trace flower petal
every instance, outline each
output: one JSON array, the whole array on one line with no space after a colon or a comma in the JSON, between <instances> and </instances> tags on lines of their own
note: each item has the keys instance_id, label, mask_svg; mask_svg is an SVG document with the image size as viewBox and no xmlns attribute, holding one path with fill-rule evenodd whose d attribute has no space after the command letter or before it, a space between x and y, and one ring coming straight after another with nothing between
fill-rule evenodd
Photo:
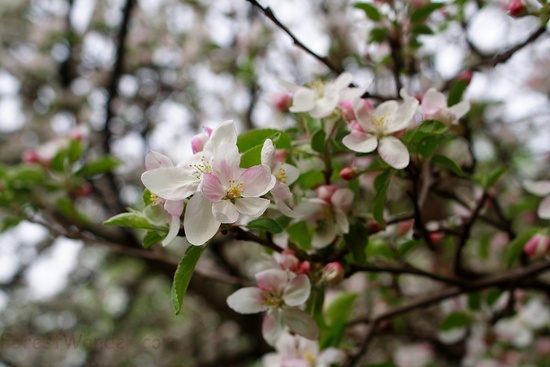
<instances>
[{"instance_id":1,"label":"flower petal","mask_svg":"<svg viewBox=\"0 0 550 367\"><path fill-rule=\"evenodd\" d=\"M430 115L435 113L441 109L447 109L447 101L444 94L438 91L434 88L430 88L424 95L422 98L422 102L421 107L423 115Z\"/></svg>"},{"instance_id":2,"label":"flower petal","mask_svg":"<svg viewBox=\"0 0 550 367\"><path fill-rule=\"evenodd\" d=\"M193 194L198 189L199 181L193 168L187 167L162 167L160 168L144 172L141 177L142 183L152 192L162 198L169 200L182 200Z\"/></svg>"},{"instance_id":3,"label":"flower petal","mask_svg":"<svg viewBox=\"0 0 550 367\"><path fill-rule=\"evenodd\" d=\"M449 110L455 117L453 124L457 123L459 119L463 117L470 109L470 105L469 101L461 101L461 102L450 107L449 106Z\"/></svg>"},{"instance_id":4,"label":"flower petal","mask_svg":"<svg viewBox=\"0 0 550 367\"><path fill-rule=\"evenodd\" d=\"M322 118L326 117L332 113L338 105L339 101L339 94L337 92L330 94L326 94L321 98L316 100L314 108L309 111L310 115L315 118Z\"/></svg>"},{"instance_id":5,"label":"flower petal","mask_svg":"<svg viewBox=\"0 0 550 367\"><path fill-rule=\"evenodd\" d=\"M286 271L279 269L267 269L254 274L259 288L265 291L268 291L274 295L282 295L284 288L288 282L289 275Z\"/></svg>"},{"instance_id":6,"label":"flower petal","mask_svg":"<svg viewBox=\"0 0 550 367\"><path fill-rule=\"evenodd\" d=\"M209 138L204 145L203 152L213 154L219 150L223 145L236 145L237 139L237 134L235 126L232 120L229 120L222 123L212 131L212 133Z\"/></svg>"},{"instance_id":7,"label":"flower petal","mask_svg":"<svg viewBox=\"0 0 550 367\"><path fill-rule=\"evenodd\" d=\"M317 249L325 248L334 240L337 235L336 226L334 221L331 217L323 220L319 221L318 226L315 231L312 237L312 246Z\"/></svg>"},{"instance_id":8,"label":"flower petal","mask_svg":"<svg viewBox=\"0 0 550 367\"><path fill-rule=\"evenodd\" d=\"M319 338L320 331L318 326L313 318L307 313L296 307L285 307L282 311L284 324L288 326L291 331L308 339L314 340Z\"/></svg>"},{"instance_id":9,"label":"flower petal","mask_svg":"<svg viewBox=\"0 0 550 367\"><path fill-rule=\"evenodd\" d=\"M287 285L284 290L283 298L286 304L290 306L297 306L301 305L305 303L309 297L311 289L311 285L308 276L303 274L301 274L294 277Z\"/></svg>"},{"instance_id":10,"label":"flower petal","mask_svg":"<svg viewBox=\"0 0 550 367\"><path fill-rule=\"evenodd\" d=\"M164 205L164 209L172 216L180 217L183 212L184 206L184 201L182 200L176 201L170 200L166 200Z\"/></svg>"},{"instance_id":11,"label":"flower petal","mask_svg":"<svg viewBox=\"0 0 550 367\"><path fill-rule=\"evenodd\" d=\"M235 200L235 206L238 212L244 215L252 217L257 217L263 214L268 207L271 202L267 199L260 198L254 197L244 197Z\"/></svg>"},{"instance_id":12,"label":"flower petal","mask_svg":"<svg viewBox=\"0 0 550 367\"><path fill-rule=\"evenodd\" d=\"M269 167L273 167L274 159L276 150L271 139L266 139L262 147L261 154L261 164L265 165Z\"/></svg>"},{"instance_id":13,"label":"flower petal","mask_svg":"<svg viewBox=\"0 0 550 367\"><path fill-rule=\"evenodd\" d=\"M229 200L222 200L212 204L212 211L214 216L216 220L222 223L235 223L239 217L239 213L235 205Z\"/></svg>"},{"instance_id":14,"label":"flower petal","mask_svg":"<svg viewBox=\"0 0 550 367\"><path fill-rule=\"evenodd\" d=\"M296 181L300 175L300 171L296 167L289 164L284 163L279 167L283 169L286 176L286 185L290 185Z\"/></svg>"},{"instance_id":15,"label":"flower petal","mask_svg":"<svg viewBox=\"0 0 550 367\"><path fill-rule=\"evenodd\" d=\"M218 202L226 195L226 191L222 185L219 178L215 175L211 173L204 173L201 185L201 190L204 196L208 199L213 202Z\"/></svg>"},{"instance_id":16,"label":"flower petal","mask_svg":"<svg viewBox=\"0 0 550 367\"><path fill-rule=\"evenodd\" d=\"M293 99L293 103L289 110L289 111L294 113L305 112L309 111L315 107L315 98L316 94L313 90L306 88L302 87L294 92Z\"/></svg>"},{"instance_id":17,"label":"flower petal","mask_svg":"<svg viewBox=\"0 0 550 367\"><path fill-rule=\"evenodd\" d=\"M264 317L262 324L262 334L264 338L269 345L275 345L283 331L283 326L281 314L280 314L278 309L274 308L269 310Z\"/></svg>"},{"instance_id":18,"label":"flower petal","mask_svg":"<svg viewBox=\"0 0 550 367\"><path fill-rule=\"evenodd\" d=\"M365 153L371 152L375 150L378 144L378 142L375 136L357 131L354 131L344 137L342 143L348 148L356 152Z\"/></svg>"},{"instance_id":19,"label":"flower petal","mask_svg":"<svg viewBox=\"0 0 550 367\"><path fill-rule=\"evenodd\" d=\"M302 217L302 214L298 213L297 212L292 210L285 202L275 197L274 202L278 210L284 215L290 218L298 218Z\"/></svg>"},{"instance_id":20,"label":"flower petal","mask_svg":"<svg viewBox=\"0 0 550 367\"><path fill-rule=\"evenodd\" d=\"M550 194L550 180L538 181L527 180L523 182L523 187L529 192L535 195L541 196L545 196Z\"/></svg>"},{"instance_id":21,"label":"flower petal","mask_svg":"<svg viewBox=\"0 0 550 367\"><path fill-rule=\"evenodd\" d=\"M265 165L258 165L245 169L237 180L237 181L243 183L242 196L245 197L257 197L265 194L273 188L276 181L275 177L271 173L271 169Z\"/></svg>"},{"instance_id":22,"label":"flower petal","mask_svg":"<svg viewBox=\"0 0 550 367\"><path fill-rule=\"evenodd\" d=\"M385 125L385 132L388 134L407 128L410 124L412 119L417 111L419 103L416 99L411 97L406 99L398 108L393 115L393 116Z\"/></svg>"},{"instance_id":23,"label":"flower petal","mask_svg":"<svg viewBox=\"0 0 550 367\"><path fill-rule=\"evenodd\" d=\"M545 198L544 198L539 205L537 213L540 218L543 219L550 219L550 196Z\"/></svg>"},{"instance_id":24,"label":"flower petal","mask_svg":"<svg viewBox=\"0 0 550 367\"><path fill-rule=\"evenodd\" d=\"M269 308L263 303L262 290L257 287L246 287L238 290L232 294L227 298L227 303L230 308L235 311L242 314L251 314L265 311Z\"/></svg>"},{"instance_id":25,"label":"flower petal","mask_svg":"<svg viewBox=\"0 0 550 367\"><path fill-rule=\"evenodd\" d=\"M241 156L236 145L224 144L216 151L212 161L212 169L214 174L216 174L224 187L229 185L229 180L235 180L245 171L240 166Z\"/></svg>"},{"instance_id":26,"label":"flower petal","mask_svg":"<svg viewBox=\"0 0 550 367\"><path fill-rule=\"evenodd\" d=\"M326 367L330 366L334 364L341 365L345 360L345 355L343 351L336 348L329 347L331 348L324 349L318 356L317 363L321 366Z\"/></svg>"},{"instance_id":27,"label":"flower petal","mask_svg":"<svg viewBox=\"0 0 550 367\"><path fill-rule=\"evenodd\" d=\"M351 207L354 198L354 194L352 190L346 188L342 188L335 191L331 198L331 203L334 207L338 208L344 212L348 212Z\"/></svg>"},{"instance_id":28,"label":"flower petal","mask_svg":"<svg viewBox=\"0 0 550 367\"><path fill-rule=\"evenodd\" d=\"M181 222L179 216L172 216L170 225L169 230L167 235L162 241L162 246L166 246L176 238L180 228Z\"/></svg>"},{"instance_id":29,"label":"flower petal","mask_svg":"<svg viewBox=\"0 0 550 367\"><path fill-rule=\"evenodd\" d=\"M158 168L165 167L170 167L174 166L172 160L168 157L162 154L157 152L151 151L152 152L148 153L145 159L145 166L147 171Z\"/></svg>"},{"instance_id":30,"label":"flower petal","mask_svg":"<svg viewBox=\"0 0 550 367\"><path fill-rule=\"evenodd\" d=\"M187 240L194 245L202 245L213 237L219 228L220 222L216 220L212 212L212 203L200 193L196 193L188 202L184 217L184 227Z\"/></svg>"},{"instance_id":31,"label":"flower petal","mask_svg":"<svg viewBox=\"0 0 550 367\"><path fill-rule=\"evenodd\" d=\"M397 169L402 169L406 167L409 163L409 153L405 145L398 139L392 136L382 138L379 144L378 152L382 159L391 166Z\"/></svg>"},{"instance_id":32,"label":"flower petal","mask_svg":"<svg viewBox=\"0 0 550 367\"><path fill-rule=\"evenodd\" d=\"M285 184L278 181L277 181L271 192L274 198L276 198L280 200L286 200L292 197L292 194L288 186L288 185Z\"/></svg>"}]
</instances>

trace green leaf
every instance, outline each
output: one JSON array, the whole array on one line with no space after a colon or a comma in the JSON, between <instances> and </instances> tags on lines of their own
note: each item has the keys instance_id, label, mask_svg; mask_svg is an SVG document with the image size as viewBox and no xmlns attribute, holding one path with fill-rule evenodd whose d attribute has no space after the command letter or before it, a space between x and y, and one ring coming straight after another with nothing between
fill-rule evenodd
<instances>
[{"instance_id":1,"label":"green leaf","mask_svg":"<svg viewBox=\"0 0 550 367\"><path fill-rule=\"evenodd\" d=\"M495 185L498 180L508 171L508 167L504 166L500 166L492 170L487 174L483 173L484 174L477 174L473 179L477 182L486 190L490 188Z\"/></svg>"},{"instance_id":2,"label":"green leaf","mask_svg":"<svg viewBox=\"0 0 550 367\"><path fill-rule=\"evenodd\" d=\"M83 147L80 141L72 139L71 139L67 148L67 157L70 163L73 163L77 161L81 156L83 151Z\"/></svg>"},{"instance_id":3,"label":"green leaf","mask_svg":"<svg viewBox=\"0 0 550 367\"><path fill-rule=\"evenodd\" d=\"M242 155L240 165L243 168L247 168L261 164L261 152L263 145L258 145L248 150Z\"/></svg>"},{"instance_id":4,"label":"green leaf","mask_svg":"<svg viewBox=\"0 0 550 367\"><path fill-rule=\"evenodd\" d=\"M419 142L416 146L417 152L426 157L430 156L434 153L438 146L441 140L438 136L427 136Z\"/></svg>"},{"instance_id":5,"label":"green leaf","mask_svg":"<svg viewBox=\"0 0 550 367\"><path fill-rule=\"evenodd\" d=\"M74 174L77 174L86 177L94 176L100 174L108 172L117 167L120 163L119 161L112 157L107 156L91 162L85 164Z\"/></svg>"},{"instance_id":6,"label":"green leaf","mask_svg":"<svg viewBox=\"0 0 550 367\"><path fill-rule=\"evenodd\" d=\"M321 342L322 348L326 348L331 346L338 347L345 334L347 323L352 313L355 302L357 298L357 294L353 293L342 293L337 295L328 306L325 313L325 319L328 326L327 333L323 335Z\"/></svg>"},{"instance_id":7,"label":"green leaf","mask_svg":"<svg viewBox=\"0 0 550 367\"><path fill-rule=\"evenodd\" d=\"M368 258L375 257L381 257L391 259L395 259L395 254L393 250L388 243L384 240L380 238L375 238L370 240L365 252Z\"/></svg>"},{"instance_id":8,"label":"green leaf","mask_svg":"<svg viewBox=\"0 0 550 367\"><path fill-rule=\"evenodd\" d=\"M311 247L311 242L312 234L305 221L300 221L288 227L287 230L288 234L291 241L299 245L303 249L308 251Z\"/></svg>"},{"instance_id":9,"label":"green leaf","mask_svg":"<svg viewBox=\"0 0 550 367\"><path fill-rule=\"evenodd\" d=\"M374 184L376 191L376 195L374 199L373 206L373 216L376 221L383 226L385 226L384 213L385 204L386 202L387 190L391 180L392 170L388 169L379 174L375 179Z\"/></svg>"},{"instance_id":10,"label":"green leaf","mask_svg":"<svg viewBox=\"0 0 550 367\"><path fill-rule=\"evenodd\" d=\"M472 310L480 310L481 306L481 296L479 292L475 292L468 295L468 307Z\"/></svg>"},{"instance_id":11,"label":"green leaf","mask_svg":"<svg viewBox=\"0 0 550 367\"><path fill-rule=\"evenodd\" d=\"M256 130L251 130L243 133L238 136L237 141L237 145L240 152L245 152L259 145L263 145L264 141L269 138L272 139L275 146L280 149L291 149L291 141L289 136L283 131L275 129L258 129Z\"/></svg>"},{"instance_id":12,"label":"green leaf","mask_svg":"<svg viewBox=\"0 0 550 367\"><path fill-rule=\"evenodd\" d=\"M382 17L381 13L379 11L374 5L367 3L361 3L359 2L354 4L354 7L360 9L364 11L367 17L375 22L377 22L381 21Z\"/></svg>"},{"instance_id":13,"label":"green leaf","mask_svg":"<svg viewBox=\"0 0 550 367\"><path fill-rule=\"evenodd\" d=\"M151 224L145 217L142 213L136 212L131 212L127 213L122 213L114 216L107 220L103 222L104 225L113 226L124 226L139 229L156 230L158 229L163 230L163 228L158 227Z\"/></svg>"},{"instance_id":14,"label":"green leaf","mask_svg":"<svg viewBox=\"0 0 550 367\"><path fill-rule=\"evenodd\" d=\"M465 327L469 325L472 321L471 317L465 312L456 311L448 314L441 324L439 328L442 331L448 331L453 329Z\"/></svg>"},{"instance_id":15,"label":"green leaf","mask_svg":"<svg viewBox=\"0 0 550 367\"><path fill-rule=\"evenodd\" d=\"M444 168L454 173L459 176L465 176L465 173L463 171L454 161L444 155L436 154L432 157L432 163L439 166Z\"/></svg>"},{"instance_id":16,"label":"green leaf","mask_svg":"<svg viewBox=\"0 0 550 367\"><path fill-rule=\"evenodd\" d=\"M439 135L444 133L449 129L446 125L439 121L433 120L426 120L420 124L416 130L417 132L426 134L431 135Z\"/></svg>"},{"instance_id":17,"label":"green leaf","mask_svg":"<svg viewBox=\"0 0 550 367\"><path fill-rule=\"evenodd\" d=\"M297 181L298 184L304 189L309 189L314 187L324 182L325 178L322 172L318 171L307 171L309 172L302 173L299 177Z\"/></svg>"},{"instance_id":18,"label":"green leaf","mask_svg":"<svg viewBox=\"0 0 550 367\"><path fill-rule=\"evenodd\" d=\"M369 232L361 223L354 223L350 225L348 233L344 234L344 239L347 246L350 250L353 259L356 263L360 264L364 264L366 261L365 250L368 244L369 236L368 238Z\"/></svg>"},{"instance_id":19,"label":"green leaf","mask_svg":"<svg viewBox=\"0 0 550 367\"><path fill-rule=\"evenodd\" d=\"M174 310L176 315L180 314L183 303L183 299L197 263L206 246L195 246L191 245L186 251L175 272L171 292L171 298Z\"/></svg>"},{"instance_id":20,"label":"green leaf","mask_svg":"<svg viewBox=\"0 0 550 367\"><path fill-rule=\"evenodd\" d=\"M311 139L311 146L313 150L322 153L324 153L325 149L325 144L326 134L324 130L320 129L314 133Z\"/></svg>"},{"instance_id":21,"label":"green leaf","mask_svg":"<svg viewBox=\"0 0 550 367\"><path fill-rule=\"evenodd\" d=\"M432 29L428 26L424 24L420 24L415 26L414 26L411 31L413 34L422 35L429 35L433 34L433 33Z\"/></svg>"},{"instance_id":22,"label":"green leaf","mask_svg":"<svg viewBox=\"0 0 550 367\"><path fill-rule=\"evenodd\" d=\"M459 80L453 84L449 92L448 101L448 105L449 107L454 105L458 103L462 100L463 95L465 91L468 86L468 81L464 80Z\"/></svg>"},{"instance_id":23,"label":"green leaf","mask_svg":"<svg viewBox=\"0 0 550 367\"><path fill-rule=\"evenodd\" d=\"M283 229L279 224L278 222L270 218L258 218L248 223L246 227L250 229L256 229L263 230L276 234L280 233L284 230Z\"/></svg>"},{"instance_id":24,"label":"green leaf","mask_svg":"<svg viewBox=\"0 0 550 367\"><path fill-rule=\"evenodd\" d=\"M423 7L419 8L416 9L412 14L410 18L411 23L420 23L424 21L436 10L444 6L444 4L442 3L437 3L431 2L431 3Z\"/></svg>"},{"instance_id":25,"label":"green leaf","mask_svg":"<svg viewBox=\"0 0 550 367\"><path fill-rule=\"evenodd\" d=\"M147 231L147 232L142 241L143 245L144 248L148 248L155 244L160 242L166 237L167 233L163 233L163 234L159 233L156 231Z\"/></svg>"},{"instance_id":26,"label":"green leaf","mask_svg":"<svg viewBox=\"0 0 550 367\"><path fill-rule=\"evenodd\" d=\"M403 257L408 253L415 248L420 246L424 244L423 240L416 239L412 239L410 240L405 242L399 245L398 250L398 256Z\"/></svg>"},{"instance_id":27,"label":"green leaf","mask_svg":"<svg viewBox=\"0 0 550 367\"><path fill-rule=\"evenodd\" d=\"M381 43L387 38L388 38L389 33L386 29L382 28L372 28L369 34L369 42L380 43Z\"/></svg>"},{"instance_id":28,"label":"green leaf","mask_svg":"<svg viewBox=\"0 0 550 367\"><path fill-rule=\"evenodd\" d=\"M17 187L26 186L30 186L44 182L46 177L45 173L43 169L37 166L31 165L25 165L21 166L18 166L13 169L9 171L9 175L8 179L10 186Z\"/></svg>"},{"instance_id":29,"label":"green leaf","mask_svg":"<svg viewBox=\"0 0 550 367\"><path fill-rule=\"evenodd\" d=\"M506 248L504 252L504 260L506 268L510 268L521 255L523 253L523 249L526 242L541 231L541 228L535 227L527 229L521 233L511 241Z\"/></svg>"}]
</instances>

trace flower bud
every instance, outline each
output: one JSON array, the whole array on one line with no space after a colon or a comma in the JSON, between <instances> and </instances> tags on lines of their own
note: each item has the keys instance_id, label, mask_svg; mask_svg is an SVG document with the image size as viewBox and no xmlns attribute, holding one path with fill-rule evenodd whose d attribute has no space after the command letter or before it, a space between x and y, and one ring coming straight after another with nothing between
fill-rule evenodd
<instances>
[{"instance_id":1,"label":"flower bud","mask_svg":"<svg viewBox=\"0 0 550 367\"><path fill-rule=\"evenodd\" d=\"M198 134L192 139L191 143L193 154L200 152L204 149L204 146L208 140L213 130L209 128L205 128L205 132L203 133Z\"/></svg>"},{"instance_id":2,"label":"flower bud","mask_svg":"<svg viewBox=\"0 0 550 367\"><path fill-rule=\"evenodd\" d=\"M281 112L287 112L290 107L292 104L293 95L291 93L287 92L283 92L276 94L274 97L274 105L277 110Z\"/></svg>"},{"instance_id":3,"label":"flower bud","mask_svg":"<svg viewBox=\"0 0 550 367\"><path fill-rule=\"evenodd\" d=\"M340 171L339 176L341 178L344 180L349 181L355 179L357 176L357 171L355 168L351 167L345 167Z\"/></svg>"},{"instance_id":4,"label":"flower bud","mask_svg":"<svg viewBox=\"0 0 550 367\"><path fill-rule=\"evenodd\" d=\"M457 76L458 81L459 80L463 80L466 81L467 84L470 84L471 81L473 76L473 71L471 70L466 70L462 72Z\"/></svg>"},{"instance_id":5,"label":"flower bud","mask_svg":"<svg viewBox=\"0 0 550 367\"><path fill-rule=\"evenodd\" d=\"M338 262L333 262L326 264L323 270L323 280L327 282L328 284L332 285L336 285L340 283L344 279L345 273L342 265Z\"/></svg>"},{"instance_id":6,"label":"flower bud","mask_svg":"<svg viewBox=\"0 0 550 367\"><path fill-rule=\"evenodd\" d=\"M523 0L512 0L511 2L505 5L505 9L507 10L509 15L513 17L520 17L527 14L527 10L526 6Z\"/></svg>"},{"instance_id":7,"label":"flower bud","mask_svg":"<svg viewBox=\"0 0 550 367\"><path fill-rule=\"evenodd\" d=\"M334 193L334 192L339 188L333 185L323 185L318 187L316 191L317 193L317 197L323 200L328 203L332 202L331 201L331 198Z\"/></svg>"},{"instance_id":8,"label":"flower bud","mask_svg":"<svg viewBox=\"0 0 550 367\"><path fill-rule=\"evenodd\" d=\"M349 100L343 100L339 105L339 110L341 114L344 119L345 120L349 122L356 120L356 116L354 111L353 109L352 102Z\"/></svg>"},{"instance_id":9,"label":"flower bud","mask_svg":"<svg viewBox=\"0 0 550 367\"><path fill-rule=\"evenodd\" d=\"M372 220L371 220L367 223L367 227L370 233L372 234L380 232L382 229L381 225L376 221Z\"/></svg>"},{"instance_id":10,"label":"flower bud","mask_svg":"<svg viewBox=\"0 0 550 367\"><path fill-rule=\"evenodd\" d=\"M299 274L309 274L309 273L311 269L311 263L310 265L309 261L302 261L300 265L298 271Z\"/></svg>"},{"instance_id":11,"label":"flower bud","mask_svg":"<svg viewBox=\"0 0 550 367\"><path fill-rule=\"evenodd\" d=\"M442 232L430 232L429 235L430 240L432 244L436 246L440 245L442 240L444 237L444 233Z\"/></svg>"},{"instance_id":12,"label":"flower bud","mask_svg":"<svg viewBox=\"0 0 550 367\"><path fill-rule=\"evenodd\" d=\"M40 157L38 153L34 150L28 150L23 153L22 159L24 163L29 163L27 164L35 163L39 163L40 161Z\"/></svg>"},{"instance_id":13,"label":"flower bud","mask_svg":"<svg viewBox=\"0 0 550 367\"><path fill-rule=\"evenodd\" d=\"M524 248L524 252L529 256L536 259L541 258L547 253L550 248L550 237L543 234L535 234L530 240L525 243Z\"/></svg>"},{"instance_id":14,"label":"flower bud","mask_svg":"<svg viewBox=\"0 0 550 367\"><path fill-rule=\"evenodd\" d=\"M93 189L91 184L87 182L80 187L79 187L75 193L75 196L78 197L82 198L83 197L87 197L92 193Z\"/></svg>"}]
</instances>

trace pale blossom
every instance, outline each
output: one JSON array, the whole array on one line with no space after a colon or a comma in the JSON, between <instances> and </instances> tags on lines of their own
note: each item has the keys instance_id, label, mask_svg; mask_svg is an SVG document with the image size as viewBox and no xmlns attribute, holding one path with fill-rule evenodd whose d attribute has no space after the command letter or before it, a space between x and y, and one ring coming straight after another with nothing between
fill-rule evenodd
<instances>
[{"instance_id":1,"label":"pale blossom","mask_svg":"<svg viewBox=\"0 0 550 367\"><path fill-rule=\"evenodd\" d=\"M430 88L424 95L422 99L421 108L424 120L436 120L442 122L447 125L452 125L457 124L459 119L465 115L470 110L470 105L468 101L464 100L448 108L446 96L434 88Z\"/></svg>"},{"instance_id":2,"label":"pale blossom","mask_svg":"<svg viewBox=\"0 0 550 367\"><path fill-rule=\"evenodd\" d=\"M302 200L295 210L309 220L314 221L315 225L315 231L312 237L312 246L315 248L324 248L334 241L337 235L348 233L349 229L349 223L347 218L347 214L351 207L354 195L352 191L346 188L335 188L332 190L322 185L318 190L318 198L311 198Z\"/></svg>"},{"instance_id":3,"label":"pale blossom","mask_svg":"<svg viewBox=\"0 0 550 367\"><path fill-rule=\"evenodd\" d=\"M211 161L211 170L203 173L200 189L201 193L196 194L189 202L184 218L184 227L187 239L191 244L201 245L214 236L221 223L235 223L241 214L250 217L257 217L263 214L271 201L261 197L274 187L276 179L271 175L270 168L264 165L258 165L246 169L240 168L240 155L235 144L227 144L220 147Z\"/></svg>"},{"instance_id":4,"label":"pale blossom","mask_svg":"<svg viewBox=\"0 0 550 367\"><path fill-rule=\"evenodd\" d=\"M523 183L524 188L529 192L536 195L545 197L540 203L537 212L538 216L543 219L550 219L550 181L534 181L528 180Z\"/></svg>"},{"instance_id":5,"label":"pale blossom","mask_svg":"<svg viewBox=\"0 0 550 367\"><path fill-rule=\"evenodd\" d=\"M499 337L509 342L516 347L525 347L531 345L534 339L534 332L548 325L550 321L550 312L546 304L539 298L532 298L529 302L522 307L514 317L499 320L495 325L494 330Z\"/></svg>"},{"instance_id":6,"label":"pale blossom","mask_svg":"<svg viewBox=\"0 0 550 367\"><path fill-rule=\"evenodd\" d=\"M391 166L397 169L405 168L409 163L409 153L405 145L398 139L392 135L401 130L405 129L409 126L418 106L418 102L415 98L409 97L402 92L405 98L401 104L394 100L383 102L373 110L367 107L361 99L357 99L354 104L354 111L358 122L352 125L352 132L344 137L343 144L350 149L357 152L364 153L372 152L377 149L380 156L383 160Z\"/></svg>"},{"instance_id":7,"label":"pale blossom","mask_svg":"<svg viewBox=\"0 0 550 367\"><path fill-rule=\"evenodd\" d=\"M292 105L288 111L295 113L308 113L315 118L323 118L328 116L336 110L340 102L347 100L354 100L364 94L367 88L355 88L349 87L353 79L350 73L344 72L338 78L331 82L325 83L318 82L313 84L311 88L301 86L297 86L290 83L282 82L293 94Z\"/></svg>"},{"instance_id":8,"label":"pale blossom","mask_svg":"<svg viewBox=\"0 0 550 367\"><path fill-rule=\"evenodd\" d=\"M285 215L292 218L296 218L300 216L284 202L292 197L292 195L289 186L297 180L301 172L295 167L289 164L282 162L278 162L276 158L276 150L271 140L267 139L264 143L261 152L261 163L266 166L270 167L273 177L276 179L274 187L269 191L272 193L274 202L278 209Z\"/></svg>"},{"instance_id":9,"label":"pale blossom","mask_svg":"<svg viewBox=\"0 0 550 367\"><path fill-rule=\"evenodd\" d=\"M213 130L207 127L206 127L204 132L199 134L195 135L191 141L192 152L195 154L196 153L203 151L205 145L208 140L212 134Z\"/></svg>"},{"instance_id":10,"label":"pale blossom","mask_svg":"<svg viewBox=\"0 0 550 367\"><path fill-rule=\"evenodd\" d=\"M251 287L241 288L228 297L227 302L230 308L239 313L246 314L265 312L262 328L262 333L267 342L273 345L279 338L284 330L284 326L288 327L290 331L310 339L316 339L319 335L319 329L312 317L298 307L303 305L309 297L311 290L311 286L308 276L303 274L296 274L279 269L268 269L255 274L258 287Z\"/></svg>"},{"instance_id":11,"label":"pale blossom","mask_svg":"<svg viewBox=\"0 0 550 367\"><path fill-rule=\"evenodd\" d=\"M276 353L269 353L262 358L262 367L329 367L335 364L339 365L343 363L345 359L345 355L343 351L335 348L328 348L321 351L317 342L300 337L284 333L280 338L275 345Z\"/></svg>"},{"instance_id":12,"label":"pale blossom","mask_svg":"<svg viewBox=\"0 0 550 367\"><path fill-rule=\"evenodd\" d=\"M212 171L211 164L214 154L219 150L222 145L236 145L237 137L235 126L232 121L226 121L213 130L211 135L204 145L203 150L193 155L176 166L163 166L144 172L141 177L142 182L152 193L164 199L177 201L185 199L194 194L198 189L203 173Z\"/></svg>"}]
</instances>

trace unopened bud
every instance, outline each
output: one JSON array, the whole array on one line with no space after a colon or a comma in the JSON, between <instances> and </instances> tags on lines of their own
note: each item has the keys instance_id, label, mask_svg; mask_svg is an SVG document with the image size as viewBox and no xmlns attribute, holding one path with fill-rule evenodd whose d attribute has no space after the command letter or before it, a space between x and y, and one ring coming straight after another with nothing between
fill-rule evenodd
<instances>
[{"instance_id":1,"label":"unopened bud","mask_svg":"<svg viewBox=\"0 0 550 367\"><path fill-rule=\"evenodd\" d=\"M34 150L28 150L23 153L22 159L24 163L39 163L40 161L40 157L38 153Z\"/></svg>"},{"instance_id":2,"label":"unopened bud","mask_svg":"<svg viewBox=\"0 0 550 367\"><path fill-rule=\"evenodd\" d=\"M367 223L367 227L370 233L372 234L380 232L382 230L382 226L376 221L372 220Z\"/></svg>"},{"instance_id":3,"label":"unopened bud","mask_svg":"<svg viewBox=\"0 0 550 367\"><path fill-rule=\"evenodd\" d=\"M323 200L328 203L332 202L331 201L332 196L337 189L339 188L333 185L323 185L318 187L316 191L317 193L317 197Z\"/></svg>"},{"instance_id":4,"label":"unopened bud","mask_svg":"<svg viewBox=\"0 0 550 367\"><path fill-rule=\"evenodd\" d=\"M202 152L203 148L209 137L206 133L202 133L197 135L192 139L191 144L193 154L200 152Z\"/></svg>"},{"instance_id":5,"label":"unopened bud","mask_svg":"<svg viewBox=\"0 0 550 367\"><path fill-rule=\"evenodd\" d=\"M349 181L355 179L357 176L357 171L355 168L351 167L345 167L340 171L339 176L341 178L344 180Z\"/></svg>"},{"instance_id":6,"label":"unopened bud","mask_svg":"<svg viewBox=\"0 0 550 367\"><path fill-rule=\"evenodd\" d=\"M333 262L326 264L323 270L323 278L328 284L333 285L339 284L344 278L345 274L343 267L340 262Z\"/></svg>"},{"instance_id":7,"label":"unopened bud","mask_svg":"<svg viewBox=\"0 0 550 367\"><path fill-rule=\"evenodd\" d=\"M535 234L530 240L525 243L524 248L524 252L529 256L536 259L541 258L549 251L550 247L550 238L543 234Z\"/></svg>"},{"instance_id":8,"label":"unopened bud","mask_svg":"<svg viewBox=\"0 0 550 367\"><path fill-rule=\"evenodd\" d=\"M292 104L293 95L291 93L287 92L283 92L276 94L274 97L274 105L278 111L283 112L287 112Z\"/></svg>"},{"instance_id":9,"label":"unopened bud","mask_svg":"<svg viewBox=\"0 0 550 367\"><path fill-rule=\"evenodd\" d=\"M75 192L75 196L78 197L88 197L92 192L92 186L90 183L86 182Z\"/></svg>"},{"instance_id":10,"label":"unopened bud","mask_svg":"<svg viewBox=\"0 0 550 367\"><path fill-rule=\"evenodd\" d=\"M309 274L309 273L311 269L311 263L310 265L309 261L302 261L300 265L298 271L299 274Z\"/></svg>"},{"instance_id":11,"label":"unopened bud","mask_svg":"<svg viewBox=\"0 0 550 367\"><path fill-rule=\"evenodd\" d=\"M505 9L507 10L509 15L513 17L520 17L527 14L527 10L526 6L523 0L512 0L509 4L505 5Z\"/></svg>"},{"instance_id":12,"label":"unopened bud","mask_svg":"<svg viewBox=\"0 0 550 367\"><path fill-rule=\"evenodd\" d=\"M299 269L300 263L299 259L295 256L295 251L286 249L281 252L279 259L279 263L282 269L284 270L288 270L293 272L297 272Z\"/></svg>"},{"instance_id":13,"label":"unopened bud","mask_svg":"<svg viewBox=\"0 0 550 367\"><path fill-rule=\"evenodd\" d=\"M473 76L473 71L471 70L466 70L462 72L457 76L458 81L459 80L462 80L466 82L468 84L470 84L471 81Z\"/></svg>"},{"instance_id":14,"label":"unopened bud","mask_svg":"<svg viewBox=\"0 0 550 367\"><path fill-rule=\"evenodd\" d=\"M444 237L444 233L442 232L430 232L429 235L430 240L433 245L440 245L442 240Z\"/></svg>"},{"instance_id":15,"label":"unopened bud","mask_svg":"<svg viewBox=\"0 0 550 367\"><path fill-rule=\"evenodd\" d=\"M397 227L397 231L399 235L406 235L413 227L414 221L412 220L408 220L406 221L400 222Z\"/></svg>"}]
</instances>

